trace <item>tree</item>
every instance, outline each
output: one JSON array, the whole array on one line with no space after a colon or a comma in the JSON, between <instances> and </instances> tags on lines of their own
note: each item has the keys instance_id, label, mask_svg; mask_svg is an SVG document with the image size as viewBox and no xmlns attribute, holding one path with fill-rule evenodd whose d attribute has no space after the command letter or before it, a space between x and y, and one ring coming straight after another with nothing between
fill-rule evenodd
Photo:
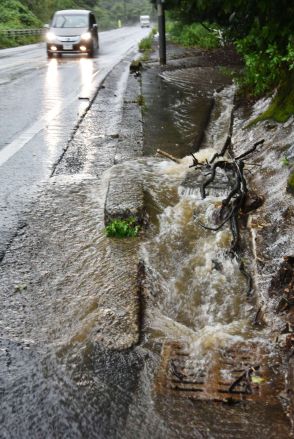
<instances>
[{"instance_id":1,"label":"tree","mask_svg":"<svg viewBox=\"0 0 294 439\"><path fill-rule=\"evenodd\" d=\"M165 0L166 9L170 11L170 17L184 24L189 24L197 22L205 22L216 23L222 27L226 38L234 42L239 52L244 58L246 67L245 82L253 88L256 94L260 94L277 84L290 70L294 69L294 39L293 35L294 23L294 3L288 0L182 0ZM157 0L151 0L153 3Z\"/></svg>"}]
</instances>

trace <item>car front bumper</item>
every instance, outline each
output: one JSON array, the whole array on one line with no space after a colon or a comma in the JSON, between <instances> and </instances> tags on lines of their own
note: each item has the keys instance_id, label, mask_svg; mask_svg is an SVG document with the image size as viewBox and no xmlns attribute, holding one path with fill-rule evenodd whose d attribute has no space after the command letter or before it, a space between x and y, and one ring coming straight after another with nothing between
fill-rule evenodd
<instances>
[{"instance_id":1,"label":"car front bumper","mask_svg":"<svg viewBox=\"0 0 294 439\"><path fill-rule=\"evenodd\" d=\"M47 43L47 51L52 54L57 53L90 53L92 50L92 44L88 42L78 42L80 43L70 44L71 48L65 48L66 46L69 47L69 44L53 43ZM83 51L81 48L82 46L84 49Z\"/></svg>"}]
</instances>

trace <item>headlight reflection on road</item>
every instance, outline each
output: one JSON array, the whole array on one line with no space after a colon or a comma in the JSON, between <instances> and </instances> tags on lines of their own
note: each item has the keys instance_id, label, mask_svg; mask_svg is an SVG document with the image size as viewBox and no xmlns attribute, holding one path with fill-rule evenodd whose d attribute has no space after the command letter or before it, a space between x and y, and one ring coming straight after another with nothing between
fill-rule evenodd
<instances>
[{"instance_id":1,"label":"headlight reflection on road","mask_svg":"<svg viewBox=\"0 0 294 439\"><path fill-rule=\"evenodd\" d=\"M45 104L45 113L49 115L51 113L50 109L58 110L61 104L60 85L60 79L58 69L58 62L56 59L52 59L48 62L48 66L46 74L44 86Z\"/></svg>"},{"instance_id":2,"label":"headlight reflection on road","mask_svg":"<svg viewBox=\"0 0 294 439\"><path fill-rule=\"evenodd\" d=\"M44 84L44 118L46 122L46 126L44 136L50 155L54 155L56 147L61 139L60 132L61 128L59 124L54 123L53 121L57 116L60 112L62 108L62 98L60 88L60 78L58 68L58 61L55 59L51 59L48 64L48 66Z\"/></svg>"},{"instance_id":3,"label":"headlight reflection on road","mask_svg":"<svg viewBox=\"0 0 294 439\"><path fill-rule=\"evenodd\" d=\"M89 101L87 100L91 98L91 94L93 87L93 77L94 67L93 60L91 59L85 58L81 58L79 62L80 67L81 79L81 90L79 96L81 100L80 103L79 113L82 114L84 110L88 105Z\"/></svg>"}]
</instances>

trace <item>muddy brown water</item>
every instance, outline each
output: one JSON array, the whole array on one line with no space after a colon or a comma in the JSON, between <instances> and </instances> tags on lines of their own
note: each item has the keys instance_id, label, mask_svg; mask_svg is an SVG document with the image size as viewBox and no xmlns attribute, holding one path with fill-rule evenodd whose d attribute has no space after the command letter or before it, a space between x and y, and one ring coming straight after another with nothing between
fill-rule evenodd
<instances>
[{"instance_id":1,"label":"muddy brown water","mask_svg":"<svg viewBox=\"0 0 294 439\"><path fill-rule=\"evenodd\" d=\"M38 225L33 239L23 250L22 257L16 263L13 253L26 240L20 235L6 256L1 295L2 301L0 375L1 399L1 438L124 438L128 439L167 438L205 438L210 439L289 438L288 423L278 398L269 402L258 399L250 402L234 401L230 403L206 401L169 391L160 383L162 374L171 377L170 370L163 367L162 346L171 342L181 343L188 353L184 367L208 369L214 355L238 344L260 345L269 353L271 367L276 365L266 329L255 329L252 325L253 302L248 303L245 292L246 283L236 261L226 255L232 238L227 227L217 232L203 231L198 222L210 223L214 208L227 192L223 184L211 190L207 199L201 200L198 188L185 184L190 158L185 158L193 149L193 144L214 98L215 104L212 120L204 140L205 149L198 158L209 158L214 148L223 141L232 103L233 91L226 78L216 69L201 69L167 72L159 79L150 70L143 78L145 102L145 158L124 164L125 172L137 174L144 187L150 226L140 243L139 256L144 261L146 273L143 303L143 332L139 345L132 349L116 351L96 342L96 324L102 309L106 312L115 305L116 298L107 296L114 274L113 267L108 264L110 248L103 232L103 212L107 175L99 183L89 175L81 175L77 178L61 177L53 183L42 203L31 215ZM184 158L180 165L152 156L158 147ZM125 253L130 254L132 249L125 243ZM56 245L61 250L56 257Z\"/></svg>"}]
</instances>

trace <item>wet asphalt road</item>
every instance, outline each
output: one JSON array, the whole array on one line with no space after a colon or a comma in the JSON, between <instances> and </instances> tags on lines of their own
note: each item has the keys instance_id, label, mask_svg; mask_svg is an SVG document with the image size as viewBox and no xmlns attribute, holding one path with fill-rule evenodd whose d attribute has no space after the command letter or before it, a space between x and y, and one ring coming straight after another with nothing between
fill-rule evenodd
<instances>
[{"instance_id":1,"label":"wet asphalt road","mask_svg":"<svg viewBox=\"0 0 294 439\"><path fill-rule=\"evenodd\" d=\"M22 223L22 215L38 189L50 176L54 165L58 160L72 135L78 122L86 111L100 84L115 65L131 52L135 52L139 41L148 34L149 30L136 27L129 27L100 33L100 48L97 56L93 59L71 55L65 55L60 59L47 60L44 43L0 51L0 188L0 259L17 229Z\"/></svg>"}]
</instances>

